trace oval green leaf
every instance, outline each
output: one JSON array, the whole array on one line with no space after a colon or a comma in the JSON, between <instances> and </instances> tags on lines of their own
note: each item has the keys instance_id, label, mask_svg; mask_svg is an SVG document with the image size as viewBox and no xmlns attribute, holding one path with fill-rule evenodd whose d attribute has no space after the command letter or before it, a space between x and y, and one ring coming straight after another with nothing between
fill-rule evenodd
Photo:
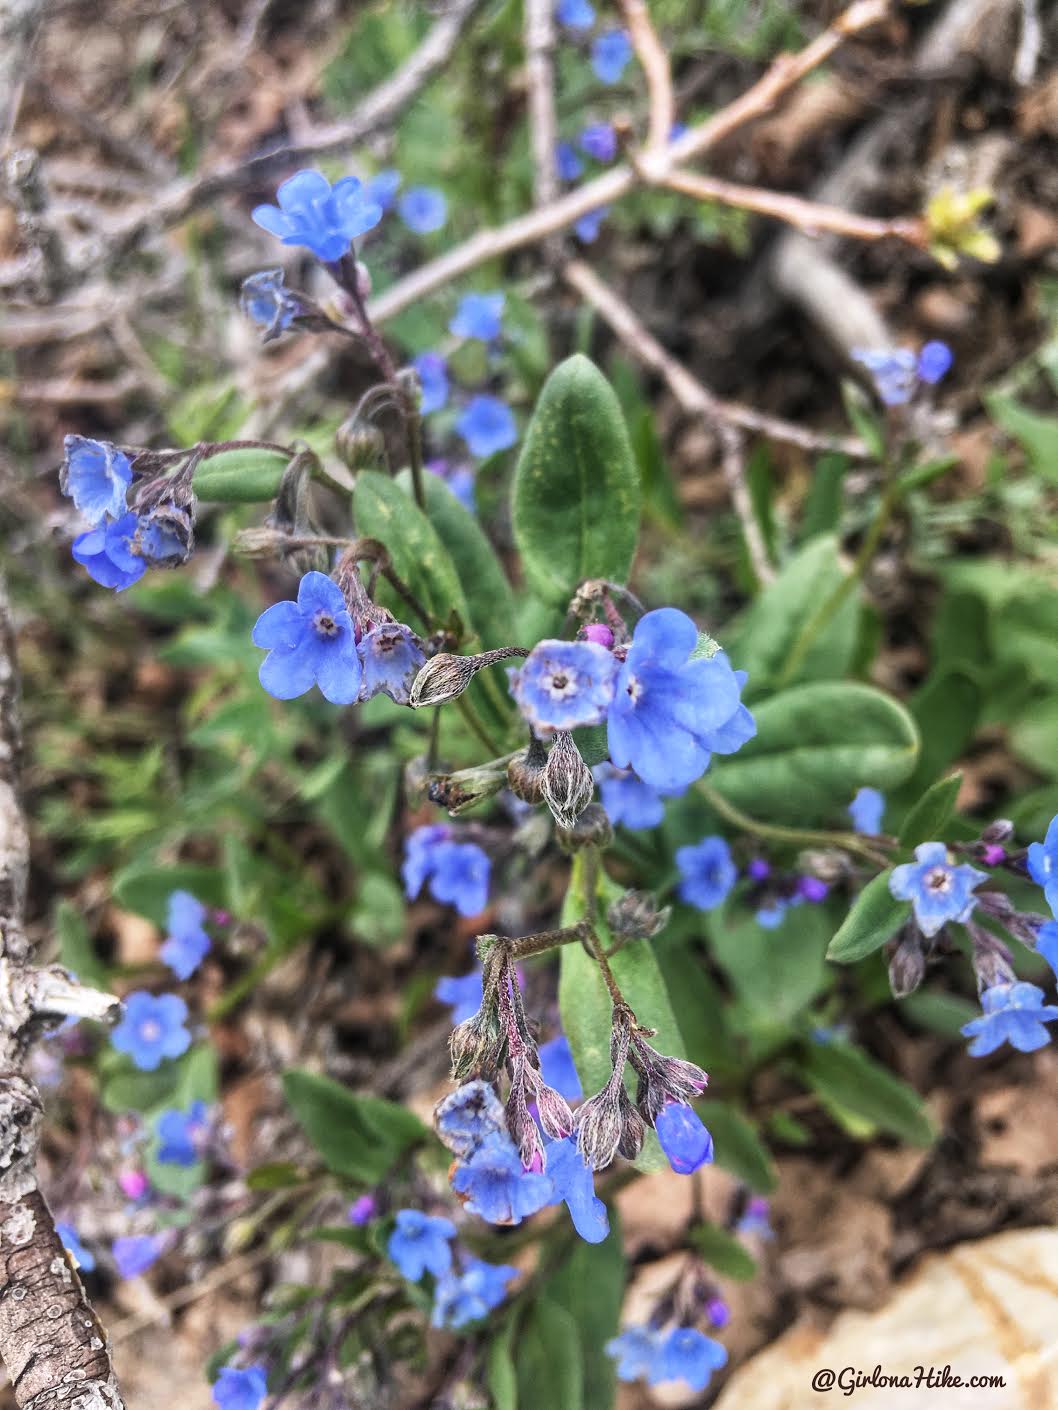
<instances>
[{"instance_id":1,"label":"oval green leaf","mask_svg":"<svg viewBox=\"0 0 1058 1410\"><path fill-rule=\"evenodd\" d=\"M545 383L528 429L514 479L512 511L514 535L526 576L535 591L549 603L564 604L583 580L597 577L624 584L631 567L637 541L640 510L640 487L638 473L619 402L607 380L589 359L577 354L559 365Z\"/></svg>"},{"instance_id":2,"label":"oval green leaf","mask_svg":"<svg viewBox=\"0 0 1058 1410\"><path fill-rule=\"evenodd\" d=\"M717 762L709 775L710 785L728 801L760 820L804 825L841 815L859 787L867 784L886 790L903 781L914 769L920 743L914 720L900 704L872 687L854 683L810 683L788 689L754 708L758 734L735 755Z\"/></svg>"},{"instance_id":3,"label":"oval green leaf","mask_svg":"<svg viewBox=\"0 0 1058 1410\"><path fill-rule=\"evenodd\" d=\"M935 782L921 797L908 812L899 834L899 843L906 848L913 848L924 842L940 839L953 814L962 780L961 772Z\"/></svg>"},{"instance_id":4,"label":"oval green leaf","mask_svg":"<svg viewBox=\"0 0 1058 1410\"><path fill-rule=\"evenodd\" d=\"M836 963L852 963L878 950L895 934L910 916L910 902L895 899L888 888L892 871L891 867L873 878L859 894L832 940L827 950L827 958Z\"/></svg>"}]
</instances>

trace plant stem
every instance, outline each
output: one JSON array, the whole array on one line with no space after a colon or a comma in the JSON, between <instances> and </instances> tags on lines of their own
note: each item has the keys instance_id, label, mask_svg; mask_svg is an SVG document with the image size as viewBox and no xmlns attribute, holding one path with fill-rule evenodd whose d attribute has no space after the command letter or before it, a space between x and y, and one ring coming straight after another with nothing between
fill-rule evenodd
<instances>
[{"instance_id":1,"label":"plant stem","mask_svg":"<svg viewBox=\"0 0 1058 1410\"><path fill-rule=\"evenodd\" d=\"M490 752L490 756L497 757L502 753L501 747L493 737L465 696L465 694L455 698L455 703L468 726L478 739Z\"/></svg>"},{"instance_id":2,"label":"plant stem","mask_svg":"<svg viewBox=\"0 0 1058 1410\"><path fill-rule=\"evenodd\" d=\"M696 788L719 815L743 831L759 837L791 845L835 847L858 854L883 867L888 865L888 858L874 847L868 839L855 833L797 828L761 822L751 817L732 804L704 780L700 780Z\"/></svg>"},{"instance_id":3,"label":"plant stem","mask_svg":"<svg viewBox=\"0 0 1058 1410\"><path fill-rule=\"evenodd\" d=\"M625 1009L632 1013L631 1007L625 999L613 973L606 951L596 930L599 854L596 848L588 847L583 854L582 878L586 933L583 938L599 968L614 1007Z\"/></svg>"}]
</instances>

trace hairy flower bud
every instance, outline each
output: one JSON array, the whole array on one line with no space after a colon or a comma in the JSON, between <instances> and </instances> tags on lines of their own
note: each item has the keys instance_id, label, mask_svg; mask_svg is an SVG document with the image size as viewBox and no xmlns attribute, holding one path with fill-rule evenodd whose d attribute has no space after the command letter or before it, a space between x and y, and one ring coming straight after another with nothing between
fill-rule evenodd
<instances>
[{"instance_id":1,"label":"hairy flower bud","mask_svg":"<svg viewBox=\"0 0 1058 1410\"><path fill-rule=\"evenodd\" d=\"M1008 819L997 819L990 824L982 831L980 840L987 845L993 845L1005 843L1014 836L1015 828L1013 822Z\"/></svg>"},{"instance_id":2,"label":"hairy flower bud","mask_svg":"<svg viewBox=\"0 0 1058 1410\"><path fill-rule=\"evenodd\" d=\"M529 1063L526 1055L513 1060L511 1086L506 1106L507 1128L518 1150L523 1166L527 1168L540 1168L543 1160L543 1149L537 1125L529 1109L529 1084L526 1073Z\"/></svg>"},{"instance_id":3,"label":"hairy flower bud","mask_svg":"<svg viewBox=\"0 0 1058 1410\"><path fill-rule=\"evenodd\" d=\"M507 784L507 771L503 761L493 761L480 766L469 768L449 774L435 773L428 775L425 781L425 792L430 801L446 809L453 816L460 814L499 792Z\"/></svg>"},{"instance_id":4,"label":"hairy flower bud","mask_svg":"<svg viewBox=\"0 0 1058 1410\"><path fill-rule=\"evenodd\" d=\"M273 528L264 526L241 529L236 533L232 542L232 549L235 554L253 559L266 559L278 556L287 543L287 535Z\"/></svg>"},{"instance_id":5,"label":"hairy flower bud","mask_svg":"<svg viewBox=\"0 0 1058 1410\"><path fill-rule=\"evenodd\" d=\"M548 757L546 749L536 735L532 734L528 746L513 757L507 767L508 785L516 797L529 804L537 804L543 800L543 779Z\"/></svg>"},{"instance_id":6,"label":"hairy flower bud","mask_svg":"<svg viewBox=\"0 0 1058 1410\"><path fill-rule=\"evenodd\" d=\"M657 935L666 927L671 915L671 907L658 908L656 897L648 891L626 891L609 906L607 913L607 924L614 937L621 940L648 939Z\"/></svg>"},{"instance_id":7,"label":"hairy flower bud","mask_svg":"<svg viewBox=\"0 0 1058 1410\"><path fill-rule=\"evenodd\" d=\"M572 853L587 847L605 848L613 840L613 829L604 808L599 803L589 803L580 816L572 829L558 828L557 839L565 851Z\"/></svg>"},{"instance_id":8,"label":"hairy flower bud","mask_svg":"<svg viewBox=\"0 0 1058 1410\"><path fill-rule=\"evenodd\" d=\"M996 986L1015 983L1017 979L1010 950L1005 943L978 925L971 923L967 925L972 945L972 963L979 990L983 992Z\"/></svg>"},{"instance_id":9,"label":"hairy flower bud","mask_svg":"<svg viewBox=\"0 0 1058 1410\"><path fill-rule=\"evenodd\" d=\"M522 657L527 654L522 648L508 647L468 656L463 656L442 652L432 657L420 670L412 686L409 702L413 708L442 704L462 694L480 669L513 657Z\"/></svg>"},{"instance_id":10,"label":"hairy flower bud","mask_svg":"<svg viewBox=\"0 0 1058 1410\"><path fill-rule=\"evenodd\" d=\"M622 1085L619 1091L619 1105L621 1124L621 1133L618 1148L619 1153L627 1160L635 1160L641 1152L645 1139L646 1125L637 1107L633 1104Z\"/></svg>"},{"instance_id":11,"label":"hairy flower bud","mask_svg":"<svg viewBox=\"0 0 1058 1410\"><path fill-rule=\"evenodd\" d=\"M693 1062L660 1053L647 1042L640 1031L633 1031L630 1036L628 1059L638 1077L636 1104L644 1119L652 1127L658 1116L668 1102L687 1103L701 1095L708 1083L708 1074Z\"/></svg>"},{"instance_id":12,"label":"hairy flower bud","mask_svg":"<svg viewBox=\"0 0 1058 1410\"><path fill-rule=\"evenodd\" d=\"M894 997L901 998L913 993L920 985L925 975L926 965L925 941L917 927L910 925L904 927L896 939L888 943L886 950L890 987Z\"/></svg>"},{"instance_id":13,"label":"hairy flower bud","mask_svg":"<svg viewBox=\"0 0 1058 1410\"><path fill-rule=\"evenodd\" d=\"M583 1160L593 1170L602 1169L609 1165L617 1153L621 1142L623 1125L619 1094L624 1087L611 1081L599 1092L583 1103L576 1114L577 1144Z\"/></svg>"},{"instance_id":14,"label":"hairy flower bud","mask_svg":"<svg viewBox=\"0 0 1058 1410\"><path fill-rule=\"evenodd\" d=\"M341 424L335 434L335 451L340 460L353 472L384 467L386 463L385 441L382 432L375 426L365 421L355 413Z\"/></svg>"},{"instance_id":15,"label":"hairy flower bud","mask_svg":"<svg viewBox=\"0 0 1058 1410\"><path fill-rule=\"evenodd\" d=\"M570 831L576 826L577 820L591 801L594 791L594 780L569 731L558 731L555 736L544 771L542 785L543 797L557 823L563 830Z\"/></svg>"}]
</instances>

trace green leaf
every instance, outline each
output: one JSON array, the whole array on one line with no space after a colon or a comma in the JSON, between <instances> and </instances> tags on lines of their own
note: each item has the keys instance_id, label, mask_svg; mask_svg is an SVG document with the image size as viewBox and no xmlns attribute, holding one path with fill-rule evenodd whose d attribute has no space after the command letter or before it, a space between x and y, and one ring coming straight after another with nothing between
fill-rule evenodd
<instances>
[{"instance_id":1,"label":"green leaf","mask_svg":"<svg viewBox=\"0 0 1058 1410\"><path fill-rule=\"evenodd\" d=\"M226 902L223 875L218 868L186 863L175 863L169 866L135 864L120 871L114 879L112 889L114 897L120 906L146 917L162 930L166 927L168 898L177 889L185 890L208 905L224 906Z\"/></svg>"},{"instance_id":2,"label":"green leaf","mask_svg":"<svg viewBox=\"0 0 1058 1410\"><path fill-rule=\"evenodd\" d=\"M173 1063L163 1063L155 1072L141 1072L135 1069L130 1060L127 1065L107 1075L104 1079L101 1094L102 1105L109 1111L120 1114L130 1111L144 1113L162 1109L175 1099L179 1078Z\"/></svg>"},{"instance_id":3,"label":"green leaf","mask_svg":"<svg viewBox=\"0 0 1058 1410\"><path fill-rule=\"evenodd\" d=\"M739 620L734 633L726 643L733 662L749 674L749 688L755 693L778 677L801 628L814 616L821 602L830 596L848 577L848 570L841 564L836 537L829 534L816 536L788 560L777 577L756 599ZM842 678L855 650L858 606L851 593L808 651L796 675L796 681Z\"/></svg>"},{"instance_id":4,"label":"green leaf","mask_svg":"<svg viewBox=\"0 0 1058 1410\"><path fill-rule=\"evenodd\" d=\"M577 1243L573 1252L545 1284L541 1293L569 1313L577 1328L584 1368L583 1401L585 1410L612 1410L616 1381L614 1361L605 1352L605 1343L617 1334L626 1279L626 1266L616 1212L610 1209L611 1229L607 1239L597 1244Z\"/></svg>"},{"instance_id":5,"label":"green leaf","mask_svg":"<svg viewBox=\"0 0 1058 1410\"><path fill-rule=\"evenodd\" d=\"M873 459L881 463L885 457L885 434L874 407L868 400L865 392L858 384L846 379L842 384L842 395L846 413L854 429L864 442Z\"/></svg>"},{"instance_id":6,"label":"green leaf","mask_svg":"<svg viewBox=\"0 0 1058 1410\"><path fill-rule=\"evenodd\" d=\"M906 703L919 731L920 747L919 758L904 787L889 801L895 809L908 806L953 762L959 758L976 733L983 703L982 690L976 679L958 666L950 670L933 673Z\"/></svg>"},{"instance_id":7,"label":"green leaf","mask_svg":"<svg viewBox=\"0 0 1058 1410\"><path fill-rule=\"evenodd\" d=\"M777 1176L769 1154L761 1141L753 1124L734 1105L710 1099L697 1105L698 1112L713 1138L715 1163L731 1173L757 1193L768 1194L777 1186Z\"/></svg>"},{"instance_id":8,"label":"green leaf","mask_svg":"<svg viewBox=\"0 0 1058 1410\"><path fill-rule=\"evenodd\" d=\"M751 1280L757 1273L757 1264L738 1239L718 1225L706 1222L692 1227L689 1233L689 1240L706 1262L724 1276L743 1281Z\"/></svg>"},{"instance_id":9,"label":"green leaf","mask_svg":"<svg viewBox=\"0 0 1058 1410\"><path fill-rule=\"evenodd\" d=\"M202 460L194 472L191 482L196 496L203 501L227 503L253 503L270 502L276 497L282 477L292 457L280 452L256 448L223 451Z\"/></svg>"},{"instance_id":10,"label":"green leaf","mask_svg":"<svg viewBox=\"0 0 1058 1410\"><path fill-rule=\"evenodd\" d=\"M888 888L892 871L891 867L874 877L860 892L827 949L826 958L837 963L852 963L878 950L895 934L910 916L910 902L895 899Z\"/></svg>"},{"instance_id":11,"label":"green leaf","mask_svg":"<svg viewBox=\"0 0 1058 1410\"><path fill-rule=\"evenodd\" d=\"M725 909L710 914L708 925L712 952L737 993L764 1022L785 1024L816 998L826 979L824 956L832 924L824 907L799 908L780 929L768 930L760 926L754 915Z\"/></svg>"},{"instance_id":12,"label":"green leaf","mask_svg":"<svg viewBox=\"0 0 1058 1410\"><path fill-rule=\"evenodd\" d=\"M546 1407L550 1410L585 1410L584 1389L584 1366L576 1322L564 1308L544 1297L534 1299L523 1327L517 1349L517 1378L519 1404Z\"/></svg>"},{"instance_id":13,"label":"green leaf","mask_svg":"<svg viewBox=\"0 0 1058 1410\"><path fill-rule=\"evenodd\" d=\"M310 1141L330 1169L368 1185L376 1184L412 1147L425 1140L427 1133L420 1120L404 1107L376 1097L355 1093L333 1080L304 1070L292 1069L283 1074L283 1087L287 1101Z\"/></svg>"},{"instance_id":14,"label":"green leaf","mask_svg":"<svg viewBox=\"0 0 1058 1410\"><path fill-rule=\"evenodd\" d=\"M1058 417L1041 415L1024 407L1009 397L994 393L984 398L988 410L994 420L1020 444L1034 470L1052 483L1058 481Z\"/></svg>"},{"instance_id":15,"label":"green leaf","mask_svg":"<svg viewBox=\"0 0 1058 1410\"><path fill-rule=\"evenodd\" d=\"M529 584L548 603L564 604L584 578L603 578L624 584L630 570L637 540L640 508L639 478L619 404L610 384L590 360L578 353L558 366L545 383L525 437L514 480L512 510L514 536Z\"/></svg>"},{"instance_id":16,"label":"green leaf","mask_svg":"<svg viewBox=\"0 0 1058 1410\"><path fill-rule=\"evenodd\" d=\"M953 815L962 780L962 773L956 773L933 784L920 798L906 816L899 833L899 842L902 847L912 849L921 843L942 838L944 829Z\"/></svg>"},{"instance_id":17,"label":"green leaf","mask_svg":"<svg viewBox=\"0 0 1058 1410\"><path fill-rule=\"evenodd\" d=\"M252 1190L261 1191L271 1191L288 1188L300 1184L305 1178L305 1172L293 1162L280 1161L263 1164L250 1171L246 1178L247 1187Z\"/></svg>"},{"instance_id":18,"label":"green leaf","mask_svg":"<svg viewBox=\"0 0 1058 1410\"><path fill-rule=\"evenodd\" d=\"M980 1017L980 1008L962 996L941 991L920 989L899 1001L899 1008L913 1024L927 1031L937 1033L946 1038L957 1040L961 1038L961 1029L970 1020Z\"/></svg>"},{"instance_id":19,"label":"green leaf","mask_svg":"<svg viewBox=\"0 0 1058 1410\"><path fill-rule=\"evenodd\" d=\"M517 1374L512 1354L512 1342L511 1329L509 1325L491 1340L486 1355L486 1384L492 1400L492 1410L518 1410Z\"/></svg>"},{"instance_id":20,"label":"green leaf","mask_svg":"<svg viewBox=\"0 0 1058 1410\"><path fill-rule=\"evenodd\" d=\"M438 475L426 473L424 491L430 521L448 552L463 588L470 620L483 647L487 649L517 644L514 597L510 584L496 555L477 518L467 510ZM397 481L404 485L406 472L402 472Z\"/></svg>"},{"instance_id":21,"label":"green leaf","mask_svg":"<svg viewBox=\"0 0 1058 1410\"><path fill-rule=\"evenodd\" d=\"M598 965L579 943L561 947L559 1002L563 1025L586 1096L600 1090L611 1074L609 1047L612 1022L612 1004ZM610 962L615 979L640 1022L658 1031L651 1044L665 1054L684 1058L685 1050L657 959L648 941L634 941L613 955ZM562 918L563 925L571 925L584 916L581 874L582 858L578 855L574 862ZM600 914L596 928L604 948L613 940L602 918L608 905L624 890L603 875L600 879ZM668 1166L652 1131L636 1164L647 1171Z\"/></svg>"},{"instance_id":22,"label":"green leaf","mask_svg":"<svg viewBox=\"0 0 1058 1410\"><path fill-rule=\"evenodd\" d=\"M834 533L838 530L841 520L844 480L850 464L847 456L835 453L821 455L815 466L804 504L801 529L801 540L806 543L818 535Z\"/></svg>"},{"instance_id":23,"label":"green leaf","mask_svg":"<svg viewBox=\"0 0 1058 1410\"><path fill-rule=\"evenodd\" d=\"M53 924L59 947L59 956L61 963L75 974L81 982L91 987L105 990L110 986L107 967L97 954L86 924L80 913L71 902L63 900L56 907Z\"/></svg>"},{"instance_id":24,"label":"green leaf","mask_svg":"<svg viewBox=\"0 0 1058 1410\"><path fill-rule=\"evenodd\" d=\"M860 1050L845 1044L834 1043L824 1046L813 1046L805 1051L798 1064L802 1077L826 1105L849 1112L913 1145L927 1146L935 1139L935 1131L921 1099L910 1086L876 1063Z\"/></svg>"},{"instance_id":25,"label":"green leaf","mask_svg":"<svg viewBox=\"0 0 1058 1410\"><path fill-rule=\"evenodd\" d=\"M803 825L828 818L843 810L861 785L871 785L884 791L905 779L915 766L919 745L918 733L912 717L899 703L875 689L858 683L811 683L786 690L754 708L758 734L734 755L717 762L708 777L711 787L730 802L757 818Z\"/></svg>"},{"instance_id":26,"label":"green leaf","mask_svg":"<svg viewBox=\"0 0 1058 1410\"><path fill-rule=\"evenodd\" d=\"M354 513L359 534L380 539L389 551L394 569L440 623L446 623L454 610L465 628L470 628L470 611L451 557L437 531L401 486L383 473L364 470L358 475L354 497ZM398 615L404 620L410 609L400 601Z\"/></svg>"}]
</instances>

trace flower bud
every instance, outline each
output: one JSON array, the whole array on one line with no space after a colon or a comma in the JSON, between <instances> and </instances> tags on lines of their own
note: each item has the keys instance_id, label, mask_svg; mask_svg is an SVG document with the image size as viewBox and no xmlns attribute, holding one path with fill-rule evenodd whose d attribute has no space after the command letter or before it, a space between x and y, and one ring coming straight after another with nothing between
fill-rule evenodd
<instances>
[{"instance_id":1,"label":"flower bud","mask_svg":"<svg viewBox=\"0 0 1058 1410\"><path fill-rule=\"evenodd\" d=\"M434 773L427 776L425 783L427 797L432 802L446 809L452 815L458 815L499 792L507 784L507 772L501 761L494 761L487 764L458 771L450 774Z\"/></svg>"},{"instance_id":2,"label":"flower bud","mask_svg":"<svg viewBox=\"0 0 1058 1410\"><path fill-rule=\"evenodd\" d=\"M641 1152L645 1139L646 1125L640 1113L630 1100L623 1086L620 1086L618 1097L621 1123L621 1133L618 1148L619 1153L627 1160L635 1160Z\"/></svg>"},{"instance_id":3,"label":"flower bud","mask_svg":"<svg viewBox=\"0 0 1058 1410\"><path fill-rule=\"evenodd\" d=\"M501 1062L504 1044L504 1037L495 1003L487 1009L484 1000L483 1005L475 1015L456 1026L449 1038L452 1079L458 1082L480 1075L490 1075L497 1071Z\"/></svg>"},{"instance_id":4,"label":"flower bud","mask_svg":"<svg viewBox=\"0 0 1058 1410\"><path fill-rule=\"evenodd\" d=\"M653 1126L659 1114L669 1102L685 1104L702 1094L708 1083L708 1074L696 1064L686 1060L662 1054L646 1042L641 1032L633 1031L630 1037L628 1059L639 1079L637 1087L636 1104L646 1122Z\"/></svg>"},{"instance_id":5,"label":"flower bud","mask_svg":"<svg viewBox=\"0 0 1058 1410\"><path fill-rule=\"evenodd\" d=\"M888 970L891 991L894 997L901 998L913 993L920 985L925 975L926 967L926 954L922 935L915 926L905 926L899 936L887 946Z\"/></svg>"},{"instance_id":6,"label":"flower bud","mask_svg":"<svg viewBox=\"0 0 1058 1410\"><path fill-rule=\"evenodd\" d=\"M572 829L558 828L557 839L565 851L572 853L590 846L601 848L607 847L613 839L613 829L605 810L599 803L588 803Z\"/></svg>"},{"instance_id":7,"label":"flower bud","mask_svg":"<svg viewBox=\"0 0 1058 1410\"><path fill-rule=\"evenodd\" d=\"M516 797L529 804L537 804L543 800L543 778L548 756L545 747L533 733L528 746L513 757L507 767L508 785Z\"/></svg>"},{"instance_id":8,"label":"flower bud","mask_svg":"<svg viewBox=\"0 0 1058 1410\"><path fill-rule=\"evenodd\" d=\"M1017 982L1017 976L1013 966L1011 952L1004 942L979 926L971 923L967 925L972 944L972 963L980 993L995 986Z\"/></svg>"},{"instance_id":9,"label":"flower bud","mask_svg":"<svg viewBox=\"0 0 1058 1410\"><path fill-rule=\"evenodd\" d=\"M611 1081L599 1092L583 1103L576 1114L577 1144L583 1160L593 1170L605 1168L611 1163L618 1151L622 1136L623 1123L618 1092L624 1092L622 1086Z\"/></svg>"},{"instance_id":10,"label":"flower bud","mask_svg":"<svg viewBox=\"0 0 1058 1410\"><path fill-rule=\"evenodd\" d=\"M536 1123L529 1109L529 1083L527 1079L526 1069L529 1065L527 1057L523 1056L514 1060L510 1092L506 1105L507 1128L517 1148L524 1167L534 1168L538 1161L542 1167L543 1149Z\"/></svg>"},{"instance_id":11,"label":"flower bud","mask_svg":"<svg viewBox=\"0 0 1058 1410\"><path fill-rule=\"evenodd\" d=\"M386 463L385 440L380 430L354 413L341 424L335 434L335 451L340 460L354 473L363 470L384 468Z\"/></svg>"},{"instance_id":12,"label":"flower bud","mask_svg":"<svg viewBox=\"0 0 1058 1410\"><path fill-rule=\"evenodd\" d=\"M1008 819L997 819L987 826L981 833L981 841L986 844L1003 844L1013 837L1015 830L1013 822Z\"/></svg>"},{"instance_id":13,"label":"flower bud","mask_svg":"<svg viewBox=\"0 0 1058 1410\"><path fill-rule=\"evenodd\" d=\"M239 530L233 539L232 548L235 554L253 559L266 559L278 556L288 541L287 535L273 528L262 526Z\"/></svg>"},{"instance_id":14,"label":"flower bud","mask_svg":"<svg viewBox=\"0 0 1058 1410\"><path fill-rule=\"evenodd\" d=\"M581 814L590 802L594 792L594 780L569 731L558 731L555 736L544 771L542 785L543 797L560 828L567 831L572 830Z\"/></svg>"},{"instance_id":15,"label":"flower bud","mask_svg":"<svg viewBox=\"0 0 1058 1410\"><path fill-rule=\"evenodd\" d=\"M799 869L817 878L828 885L835 885L851 873L850 859L846 853L836 849L819 851L813 850L800 853L798 860Z\"/></svg>"},{"instance_id":16,"label":"flower bud","mask_svg":"<svg viewBox=\"0 0 1058 1410\"><path fill-rule=\"evenodd\" d=\"M408 703L414 708L441 704L457 697L465 691L476 672L475 658L470 656L460 656L449 653L440 653L428 661L419 671L413 683Z\"/></svg>"},{"instance_id":17,"label":"flower bud","mask_svg":"<svg viewBox=\"0 0 1058 1410\"><path fill-rule=\"evenodd\" d=\"M658 908L656 897L648 891L626 891L609 906L607 913L607 925L615 939L629 940L634 939L649 939L660 933L666 927L671 915L671 907Z\"/></svg>"}]
</instances>

